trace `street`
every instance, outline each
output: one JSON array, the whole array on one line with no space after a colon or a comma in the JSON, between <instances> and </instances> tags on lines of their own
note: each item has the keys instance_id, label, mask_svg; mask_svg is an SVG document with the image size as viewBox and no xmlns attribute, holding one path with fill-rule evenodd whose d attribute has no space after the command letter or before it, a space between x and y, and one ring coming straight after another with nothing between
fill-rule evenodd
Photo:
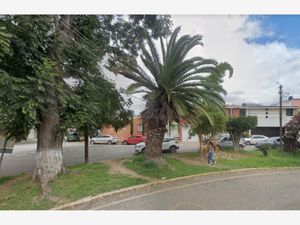
<instances>
[{"instance_id":1,"label":"street","mask_svg":"<svg viewBox=\"0 0 300 225\"><path fill-rule=\"evenodd\" d=\"M123 210L300 210L300 169L289 170L279 169L268 171L252 171L234 172L227 174L210 175L202 177L196 182L189 182L185 181L184 184L176 185L163 189L132 196L122 200L113 202L108 204L92 208L92 209Z\"/></svg>"},{"instance_id":2,"label":"street","mask_svg":"<svg viewBox=\"0 0 300 225\"><path fill-rule=\"evenodd\" d=\"M35 159L36 143L28 143L25 142L15 145L12 154L5 154L2 165L0 169L0 176L10 176L17 175L23 172L32 172L35 166ZM93 162L107 160L118 159L133 156L134 154L134 145L102 145L99 144L95 145L89 145L89 156L90 162ZM63 153L64 161L66 165L70 165L82 163L84 162L84 156L83 151L84 143L82 142L64 142L63 147ZM188 152L197 151L197 142L187 142L180 145L179 152Z\"/></svg>"}]
</instances>

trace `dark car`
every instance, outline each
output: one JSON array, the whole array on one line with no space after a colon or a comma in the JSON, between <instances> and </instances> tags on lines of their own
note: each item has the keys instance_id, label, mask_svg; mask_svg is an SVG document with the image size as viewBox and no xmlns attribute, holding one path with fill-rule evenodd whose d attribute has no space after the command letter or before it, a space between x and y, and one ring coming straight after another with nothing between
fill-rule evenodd
<instances>
[{"instance_id":1,"label":"dark car","mask_svg":"<svg viewBox=\"0 0 300 225\"><path fill-rule=\"evenodd\" d=\"M66 140L69 142L74 141L79 141L80 139L79 133L77 132L73 132L75 133L70 133L66 136Z\"/></svg>"}]
</instances>

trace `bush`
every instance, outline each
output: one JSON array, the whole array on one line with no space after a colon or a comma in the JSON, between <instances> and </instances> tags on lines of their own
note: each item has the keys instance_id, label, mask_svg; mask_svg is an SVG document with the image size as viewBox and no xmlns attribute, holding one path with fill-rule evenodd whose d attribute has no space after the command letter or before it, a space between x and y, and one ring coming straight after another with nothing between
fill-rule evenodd
<instances>
[{"instance_id":1,"label":"bush","mask_svg":"<svg viewBox=\"0 0 300 225\"><path fill-rule=\"evenodd\" d=\"M263 144L259 149L263 154L264 156L268 156L268 150L272 149L270 148L272 147L268 144Z\"/></svg>"}]
</instances>

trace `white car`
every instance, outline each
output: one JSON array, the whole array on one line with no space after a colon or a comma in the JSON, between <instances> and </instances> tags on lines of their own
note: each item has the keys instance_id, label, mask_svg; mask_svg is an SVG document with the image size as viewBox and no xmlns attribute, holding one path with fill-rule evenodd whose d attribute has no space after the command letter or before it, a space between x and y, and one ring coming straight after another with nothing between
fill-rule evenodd
<instances>
[{"instance_id":1,"label":"white car","mask_svg":"<svg viewBox=\"0 0 300 225\"><path fill-rule=\"evenodd\" d=\"M261 135L253 135L249 138L244 138L246 144L249 145L254 145L260 142L266 141L268 138L267 136Z\"/></svg>"},{"instance_id":2,"label":"white car","mask_svg":"<svg viewBox=\"0 0 300 225\"><path fill-rule=\"evenodd\" d=\"M178 148L179 150L179 146L178 143L173 139L175 138L165 138L162 144L162 151L169 151L173 153L177 152ZM135 145L135 151L136 153L140 153L144 152L146 146L145 142L141 142Z\"/></svg>"},{"instance_id":3,"label":"white car","mask_svg":"<svg viewBox=\"0 0 300 225\"><path fill-rule=\"evenodd\" d=\"M108 145L112 144L116 144L118 142L118 138L111 135L98 135L90 139L90 144L108 144Z\"/></svg>"}]
</instances>

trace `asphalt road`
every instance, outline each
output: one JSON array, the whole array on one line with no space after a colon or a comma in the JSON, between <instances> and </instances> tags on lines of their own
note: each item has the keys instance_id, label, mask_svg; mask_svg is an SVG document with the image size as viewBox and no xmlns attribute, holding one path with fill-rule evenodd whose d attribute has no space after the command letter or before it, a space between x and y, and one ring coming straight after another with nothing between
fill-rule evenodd
<instances>
[{"instance_id":1,"label":"asphalt road","mask_svg":"<svg viewBox=\"0 0 300 225\"><path fill-rule=\"evenodd\" d=\"M190 183L188 182L152 192L142 194L101 206L93 209L106 210L300 210L300 169L291 170L256 171L215 175L201 178L199 181Z\"/></svg>"},{"instance_id":2,"label":"asphalt road","mask_svg":"<svg viewBox=\"0 0 300 225\"><path fill-rule=\"evenodd\" d=\"M32 172L35 166L36 160L35 162L36 143L23 143L14 145L13 154L5 154L2 165L0 169L0 176L10 176L19 174L23 172ZM89 152L89 158L91 162L124 158L129 157L134 155L134 145L102 145L98 144L96 145L90 145ZM63 153L64 161L66 165L70 165L82 163L84 162L83 145L85 144L82 142L64 142L63 147ZM188 152L197 151L197 144L198 143L194 142L189 143L181 144L179 151L184 152Z\"/></svg>"}]
</instances>

